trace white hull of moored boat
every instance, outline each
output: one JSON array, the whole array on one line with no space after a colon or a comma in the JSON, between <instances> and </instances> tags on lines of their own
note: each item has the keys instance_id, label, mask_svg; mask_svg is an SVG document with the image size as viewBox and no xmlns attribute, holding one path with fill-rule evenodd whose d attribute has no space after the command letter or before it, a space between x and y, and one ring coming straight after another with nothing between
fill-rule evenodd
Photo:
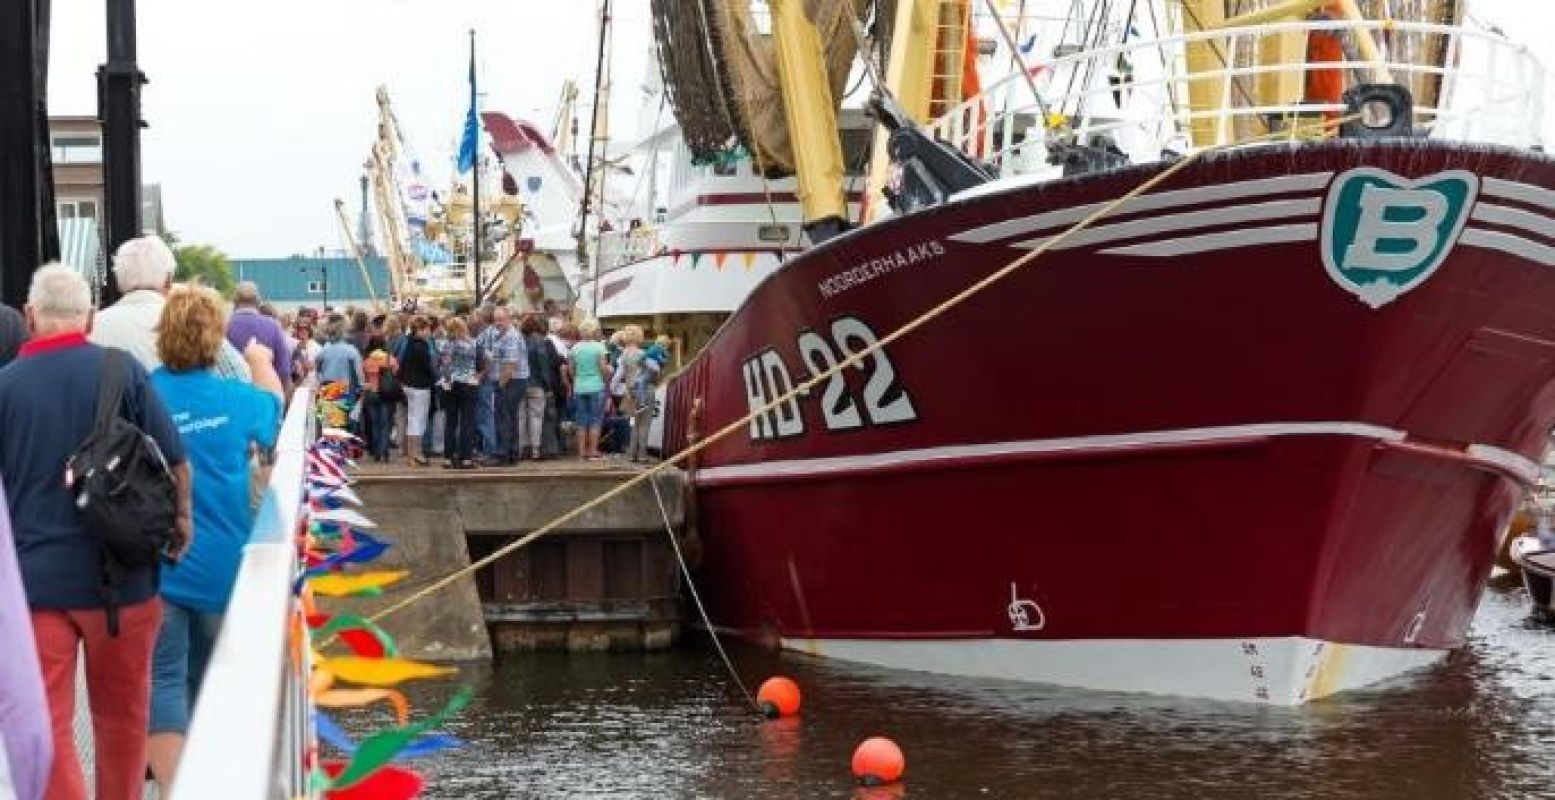
<instances>
[{"instance_id":1,"label":"white hull of moored boat","mask_svg":"<svg viewBox=\"0 0 1555 800\"><path fill-rule=\"evenodd\" d=\"M1350 645L1299 637L1263 637L1246 639L1118 640L1037 641L1008 639L924 640L817 639L783 638L783 647L808 654L890 668L978 678L1008 679L1098 691L1146 693L1289 706L1364 687L1432 665L1447 655L1445 650Z\"/></svg>"}]
</instances>

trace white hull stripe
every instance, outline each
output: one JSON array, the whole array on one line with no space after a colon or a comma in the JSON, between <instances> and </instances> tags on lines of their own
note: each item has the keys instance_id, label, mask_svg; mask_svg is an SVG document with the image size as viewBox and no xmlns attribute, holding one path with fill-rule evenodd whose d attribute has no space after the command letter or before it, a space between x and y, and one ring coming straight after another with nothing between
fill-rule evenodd
<instances>
[{"instance_id":1,"label":"white hull stripe","mask_svg":"<svg viewBox=\"0 0 1555 800\"><path fill-rule=\"evenodd\" d=\"M1480 201L1475 207L1471 216L1473 220L1499 226L1518 229L1520 232L1555 238L1555 218L1511 207L1498 205Z\"/></svg>"},{"instance_id":2,"label":"white hull stripe","mask_svg":"<svg viewBox=\"0 0 1555 800\"><path fill-rule=\"evenodd\" d=\"M1327 187L1335 173L1324 172L1218 184L1190 189L1177 190L1145 195L1126 202L1112 213L1116 216L1196 205L1246 200L1271 195L1311 192ZM1057 231L1068 227L1107 206L1108 202L1066 208L1026 217L1002 221L949 236L950 240L971 243L986 243L1009 238Z\"/></svg>"},{"instance_id":3,"label":"white hull stripe","mask_svg":"<svg viewBox=\"0 0 1555 800\"><path fill-rule=\"evenodd\" d=\"M1259 221L1314 217L1321 211L1323 199L1314 197L1216 208L1143 218L1108 225L1096 225L1072 235L1057 244L1055 249L1068 249L1095 245L1122 240L1143 238L1198 229L1236 225ZM1034 249L1053 240L1046 238L1018 242L1013 247Z\"/></svg>"},{"instance_id":4,"label":"white hull stripe","mask_svg":"<svg viewBox=\"0 0 1555 800\"><path fill-rule=\"evenodd\" d=\"M1515 201L1544 208L1555 213L1555 191L1528 184L1490 177L1481 179L1481 195Z\"/></svg>"},{"instance_id":5,"label":"white hull stripe","mask_svg":"<svg viewBox=\"0 0 1555 800\"><path fill-rule=\"evenodd\" d=\"M1113 247L1099 252L1104 255L1163 258L1263 246L1282 243L1318 242L1319 230L1317 224L1296 224L1220 232ZM1464 230L1459 241L1461 246L1492 250L1546 266L1555 266L1555 247L1509 233L1470 227ZM1496 224L1510 225L1504 221L1485 219ZM1550 230L1555 231L1555 220L1549 220Z\"/></svg>"},{"instance_id":6,"label":"white hull stripe","mask_svg":"<svg viewBox=\"0 0 1555 800\"><path fill-rule=\"evenodd\" d=\"M1158 258L1171 257L1279 243L1317 241L1319 234L1319 226L1313 223L1254 228L1207 234L1196 236L1143 243L1104 250L1102 254Z\"/></svg>"},{"instance_id":7,"label":"white hull stripe","mask_svg":"<svg viewBox=\"0 0 1555 800\"><path fill-rule=\"evenodd\" d=\"M1446 655L1441 649L1340 644L1302 636L1226 639L1098 639L1044 640L1037 638L928 640L878 639L783 638L783 647L813 655L901 670L1022 681L1102 691L1184 696L1288 706L1367 686L1427 666Z\"/></svg>"},{"instance_id":8,"label":"white hull stripe","mask_svg":"<svg viewBox=\"0 0 1555 800\"><path fill-rule=\"evenodd\" d=\"M701 468L696 474L696 483L702 486L727 481L801 478L914 466L953 466L958 462L1002 457L1058 454L1097 455L1163 446L1225 443L1275 437L1300 436L1347 436L1399 444L1405 443L1409 435L1402 431L1360 422L1297 422L1289 423L1265 423L1172 430L944 446L858 455L772 461ZM1498 468L1531 484L1540 474L1540 464L1503 448L1476 444L1464 451L1468 459Z\"/></svg>"}]
</instances>

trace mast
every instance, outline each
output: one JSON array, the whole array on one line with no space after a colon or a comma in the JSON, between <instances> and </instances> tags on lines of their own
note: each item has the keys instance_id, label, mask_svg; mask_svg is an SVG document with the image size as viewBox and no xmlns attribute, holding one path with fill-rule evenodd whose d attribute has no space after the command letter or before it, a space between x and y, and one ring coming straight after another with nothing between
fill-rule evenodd
<instances>
[{"instance_id":1,"label":"mast","mask_svg":"<svg viewBox=\"0 0 1555 800\"><path fill-rule=\"evenodd\" d=\"M802 0L771 0L772 20L785 116L792 141L798 184L798 194L804 213L804 227L813 244L819 244L847 229L847 213L843 184L844 171L835 105L831 93L821 37L806 15Z\"/></svg>"},{"instance_id":2,"label":"mast","mask_svg":"<svg viewBox=\"0 0 1555 800\"><path fill-rule=\"evenodd\" d=\"M370 272L365 262L362 248L352 234L345 208L344 200L337 198L335 202L336 215L340 225L342 233L361 274L371 302L375 308L381 307L372 283ZM363 179L364 193L366 179L364 175ZM327 307L327 294L324 302Z\"/></svg>"},{"instance_id":3,"label":"mast","mask_svg":"<svg viewBox=\"0 0 1555 800\"><path fill-rule=\"evenodd\" d=\"M596 163L596 151L600 146L608 128L608 120L601 120L601 107L608 108L608 103L602 102L608 87L606 76L606 55L608 50L611 0L601 0L599 18L599 39L596 62L594 93L591 115L591 133L585 166L584 185L577 230L577 249L580 268L587 269L590 262L588 243L588 219L592 204ZM596 261L593 266L593 307L596 316L600 299L600 266Z\"/></svg>"},{"instance_id":4,"label":"mast","mask_svg":"<svg viewBox=\"0 0 1555 800\"><path fill-rule=\"evenodd\" d=\"M482 269L482 224L480 199L481 155L479 141L479 117L476 66L476 52L475 29L470 30L470 58L471 116L477 120L475 155L473 165L472 194L472 212L474 279L474 298L476 307L481 304L484 287Z\"/></svg>"}]
</instances>

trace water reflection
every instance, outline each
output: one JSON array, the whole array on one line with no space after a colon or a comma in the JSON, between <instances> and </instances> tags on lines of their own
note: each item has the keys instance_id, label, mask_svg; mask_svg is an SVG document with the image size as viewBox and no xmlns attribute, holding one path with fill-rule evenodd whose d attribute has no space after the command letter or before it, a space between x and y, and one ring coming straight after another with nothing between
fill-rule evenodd
<instances>
[{"instance_id":1,"label":"water reflection","mask_svg":"<svg viewBox=\"0 0 1555 800\"><path fill-rule=\"evenodd\" d=\"M749 682L779 671L798 679L806 694L802 718L765 723L732 688L712 650L694 645L668 654L591 656L546 654L509 658L491 669L466 670L479 695L450 731L470 743L464 750L421 763L436 798L642 797L647 798L1067 798L1470 798L1555 796L1555 631L1526 621L1526 600L1516 588L1496 587L1488 594L1477 617L1470 646L1443 667L1379 690L1343 696L1297 709L1260 708L1238 704L1081 692L1015 683L964 680L874 669L753 650L736 650L737 662ZM889 735L908 757L906 785L866 791L851 786L848 761L856 744L871 735ZM418 710L436 706L449 687L428 684L412 690Z\"/></svg>"}]
</instances>

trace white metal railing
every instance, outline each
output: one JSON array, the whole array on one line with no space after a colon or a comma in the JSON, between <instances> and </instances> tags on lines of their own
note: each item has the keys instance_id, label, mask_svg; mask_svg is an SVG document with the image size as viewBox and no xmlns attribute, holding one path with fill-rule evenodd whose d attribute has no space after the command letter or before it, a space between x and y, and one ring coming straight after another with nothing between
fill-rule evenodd
<instances>
[{"instance_id":1,"label":"white metal railing","mask_svg":"<svg viewBox=\"0 0 1555 800\"><path fill-rule=\"evenodd\" d=\"M287 800L314 797L303 755L313 744L311 705L308 694L309 652L306 646L294 649L289 637L299 611L291 588L297 575L296 535L305 498L306 451L314 438L316 419L311 385L296 389L279 436L274 465L249 544L245 548L231 602L205 676L172 794L172 800Z\"/></svg>"},{"instance_id":2,"label":"white metal railing","mask_svg":"<svg viewBox=\"0 0 1555 800\"><path fill-rule=\"evenodd\" d=\"M1433 103L1415 91L1416 126L1434 138L1523 147L1540 145L1544 119L1544 69L1530 49L1496 34L1466 27L1427 23L1368 21L1296 21L1182 34L1089 50L1046 63L1039 80L1015 70L931 124L931 133L975 157L996 164L1001 177L1046 170L1045 111L1067 116L1081 144L1105 135L1136 163L1159 160L1164 150L1189 151L1191 129L1213 123L1215 144L1226 144L1280 130L1294 138L1310 138L1316 126L1298 122L1343 110L1343 105L1308 102L1257 103L1259 77L1281 73L1297 76L1303 86L1308 72L1342 70L1343 74L1388 72L1394 82L1410 86L1441 82ZM1263 63L1261 45L1277 35L1336 31L1356 36L1437 38L1446 54L1445 67L1383 55L1383 61L1289 62ZM1196 43L1216 43L1223 55L1212 69L1189 73L1186 67L1187 47ZM1189 85L1214 86L1219 100L1213 107L1191 107ZM1120 61L1129 63L1133 70L1126 82L1113 83ZM1035 81L1041 102L1031 93Z\"/></svg>"}]
</instances>

